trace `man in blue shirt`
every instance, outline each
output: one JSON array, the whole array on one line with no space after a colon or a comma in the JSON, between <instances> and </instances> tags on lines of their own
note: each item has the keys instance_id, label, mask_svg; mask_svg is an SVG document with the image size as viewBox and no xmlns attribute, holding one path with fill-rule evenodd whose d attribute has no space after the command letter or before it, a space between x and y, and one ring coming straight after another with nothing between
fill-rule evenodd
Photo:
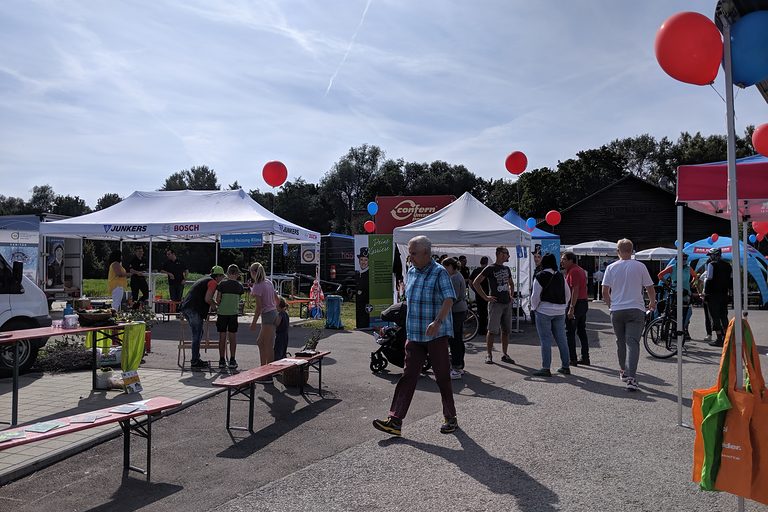
<instances>
[{"instance_id":1,"label":"man in blue shirt","mask_svg":"<svg viewBox=\"0 0 768 512\"><path fill-rule=\"evenodd\" d=\"M450 372L449 350L448 341L453 332L451 308L456 296L446 269L432 259L431 242L426 236L416 236L409 241L408 251L412 267L408 270L406 285L407 318L406 323L407 341L405 347L405 362L403 374L397 383L387 420L373 420L373 427L394 436L400 436L402 423L407 413L424 363L428 354L432 364L442 400L444 422L440 429L442 433L451 433L458 429Z\"/></svg>"}]
</instances>

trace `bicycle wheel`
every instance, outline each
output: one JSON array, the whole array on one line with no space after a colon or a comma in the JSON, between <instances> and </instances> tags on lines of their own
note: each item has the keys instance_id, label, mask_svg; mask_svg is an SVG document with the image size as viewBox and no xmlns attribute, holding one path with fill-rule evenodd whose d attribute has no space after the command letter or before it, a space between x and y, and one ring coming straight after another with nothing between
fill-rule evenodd
<instances>
[{"instance_id":1,"label":"bicycle wheel","mask_svg":"<svg viewBox=\"0 0 768 512\"><path fill-rule=\"evenodd\" d=\"M675 335L676 327L676 321L666 316L661 316L648 324L643 334L643 342L646 349L650 355L657 358L664 359L669 358L676 354L677 348Z\"/></svg>"},{"instance_id":2,"label":"bicycle wheel","mask_svg":"<svg viewBox=\"0 0 768 512\"><path fill-rule=\"evenodd\" d=\"M468 310L465 320L463 324L463 341L465 342L469 341L474 338L477 334L479 328L479 324L478 319L476 313L471 310Z\"/></svg>"}]
</instances>

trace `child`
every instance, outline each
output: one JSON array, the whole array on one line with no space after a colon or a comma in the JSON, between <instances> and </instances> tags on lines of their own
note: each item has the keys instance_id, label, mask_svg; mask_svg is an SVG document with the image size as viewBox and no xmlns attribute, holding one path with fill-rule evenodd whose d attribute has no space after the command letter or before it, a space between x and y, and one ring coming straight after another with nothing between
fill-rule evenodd
<instances>
[{"instance_id":1,"label":"child","mask_svg":"<svg viewBox=\"0 0 768 512\"><path fill-rule=\"evenodd\" d=\"M274 347L275 360L285 359L288 345L288 337L289 317L287 311L287 305L284 299L280 298L278 305L278 317L276 323L276 337Z\"/></svg>"},{"instance_id":2,"label":"child","mask_svg":"<svg viewBox=\"0 0 768 512\"><path fill-rule=\"evenodd\" d=\"M221 281L217 286L214 300L218 306L218 315L216 324L219 335L219 351L220 355L219 368L224 369L228 367L235 370L238 366L235 358L236 352L236 334L238 330L238 313L240 297L244 292L244 288L238 280L240 276L240 268L232 263L227 270L227 278ZM226 359L226 349L227 337L229 337L230 351L230 358L228 366Z\"/></svg>"}]
</instances>

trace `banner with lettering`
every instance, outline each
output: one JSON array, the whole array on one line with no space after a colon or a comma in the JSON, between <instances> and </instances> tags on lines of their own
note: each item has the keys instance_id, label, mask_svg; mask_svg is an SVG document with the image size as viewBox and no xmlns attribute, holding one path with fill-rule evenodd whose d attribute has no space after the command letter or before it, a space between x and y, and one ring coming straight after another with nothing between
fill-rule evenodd
<instances>
[{"instance_id":1,"label":"banner with lettering","mask_svg":"<svg viewBox=\"0 0 768 512\"><path fill-rule=\"evenodd\" d=\"M380 319L382 311L392 304L392 299L394 286L392 269L394 250L392 235L355 235L355 266L357 281L356 300L356 328L365 328L376 327L387 324Z\"/></svg>"}]
</instances>

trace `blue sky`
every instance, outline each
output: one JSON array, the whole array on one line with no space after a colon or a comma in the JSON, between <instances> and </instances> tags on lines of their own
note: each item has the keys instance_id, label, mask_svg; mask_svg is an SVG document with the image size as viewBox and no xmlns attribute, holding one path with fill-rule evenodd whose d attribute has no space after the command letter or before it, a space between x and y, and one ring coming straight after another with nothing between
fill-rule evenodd
<instances>
[{"instance_id":1,"label":"blue sky","mask_svg":"<svg viewBox=\"0 0 768 512\"><path fill-rule=\"evenodd\" d=\"M136 190L156 190L171 173L200 164L214 168L223 187L237 180L244 189L268 189L260 174L265 161L282 160L290 175L316 183L351 146L367 143L380 146L388 157L423 162L440 160L463 165L485 178L513 177L504 170L505 155L517 149L527 154L530 168L556 165L579 151L643 133L676 139L681 132L725 133L725 105L713 89L679 83L661 71L653 55L654 35L663 21L673 13L695 9L711 17L716 1L631 0L474 0L316 0L312 1L138 0L89 2L66 0L6 0L0 18L0 194L29 199L33 185L50 184L58 194L80 195L92 208L103 193L114 192L124 197ZM737 132L768 121L768 106L754 87L736 92ZM714 87L723 94L722 70Z\"/></svg>"}]
</instances>

